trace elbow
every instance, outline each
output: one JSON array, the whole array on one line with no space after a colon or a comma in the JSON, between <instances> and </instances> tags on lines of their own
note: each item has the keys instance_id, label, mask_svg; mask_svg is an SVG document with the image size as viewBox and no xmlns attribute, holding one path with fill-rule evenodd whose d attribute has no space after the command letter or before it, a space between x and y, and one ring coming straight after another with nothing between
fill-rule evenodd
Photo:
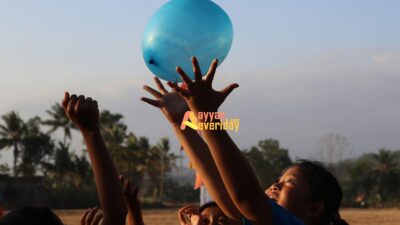
<instances>
[{"instance_id":1,"label":"elbow","mask_svg":"<svg viewBox=\"0 0 400 225\"><path fill-rule=\"evenodd\" d=\"M255 195L256 192L249 190L248 191L244 191L240 192L237 193L232 196L231 197L236 207L244 217L250 219L254 218L254 215L259 214L260 211L264 213L260 213L262 214L265 213L265 209L268 208L268 202L265 195Z\"/></svg>"},{"instance_id":2,"label":"elbow","mask_svg":"<svg viewBox=\"0 0 400 225\"><path fill-rule=\"evenodd\" d=\"M232 199L236 206L239 206L248 205L251 201L252 203L252 198L253 198L251 193L255 193L250 191L240 191L232 193L229 193L232 195L230 195ZM239 208L241 207L237 207Z\"/></svg>"}]
</instances>

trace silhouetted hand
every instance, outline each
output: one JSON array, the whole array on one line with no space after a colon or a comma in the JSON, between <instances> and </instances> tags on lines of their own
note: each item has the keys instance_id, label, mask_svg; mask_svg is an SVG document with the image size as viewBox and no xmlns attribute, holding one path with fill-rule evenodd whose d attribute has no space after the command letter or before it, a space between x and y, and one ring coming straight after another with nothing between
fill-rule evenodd
<instances>
[{"instance_id":1,"label":"silhouetted hand","mask_svg":"<svg viewBox=\"0 0 400 225\"><path fill-rule=\"evenodd\" d=\"M97 131L99 128L99 113L97 101L89 97L85 98L86 97L82 95L78 96L74 94L70 96L68 92L65 92L64 97L62 101L62 105L66 114L73 123L77 127L83 132L88 132Z\"/></svg>"},{"instance_id":2,"label":"silhouetted hand","mask_svg":"<svg viewBox=\"0 0 400 225\"><path fill-rule=\"evenodd\" d=\"M125 198L126 201L128 214L127 215L127 225L144 225L142 215L140 202L138 198L138 188L136 187L132 188L130 184L129 180L125 179L121 174L119 177L121 184L123 187Z\"/></svg>"},{"instance_id":3,"label":"silhouetted hand","mask_svg":"<svg viewBox=\"0 0 400 225\"><path fill-rule=\"evenodd\" d=\"M98 210L98 209L96 206L95 208L91 208L87 209L81 218L80 223L82 225L98 225L103 217L103 215L101 214L96 214Z\"/></svg>"},{"instance_id":4,"label":"silhouetted hand","mask_svg":"<svg viewBox=\"0 0 400 225\"><path fill-rule=\"evenodd\" d=\"M205 79L202 78L201 70L197 61L196 57L192 57L193 70L195 79L193 82L186 73L179 67L176 69L179 74L186 85L187 89L179 87L176 83L168 82L168 85L177 91L183 96L191 110L195 112L216 112L226 98L233 90L239 86L239 85L235 83L229 85L221 91L217 91L212 88L212 84L215 74L218 63L218 59L214 59L206 75Z\"/></svg>"},{"instance_id":5,"label":"silhouetted hand","mask_svg":"<svg viewBox=\"0 0 400 225\"><path fill-rule=\"evenodd\" d=\"M183 225L203 225L201 218L201 215L197 207L193 205L189 205L184 207L179 210L179 214L180 224ZM190 224L186 219L186 216L190 220Z\"/></svg>"},{"instance_id":6,"label":"silhouetted hand","mask_svg":"<svg viewBox=\"0 0 400 225\"><path fill-rule=\"evenodd\" d=\"M180 125L181 122L186 111L190 110L185 101L179 93L174 89L170 92L166 90L160 80L156 76L154 79L156 84L158 88L158 91L150 87L145 85L143 88L155 97L155 99L151 99L143 97L140 99L143 101L160 109L168 120L172 125Z\"/></svg>"}]
</instances>

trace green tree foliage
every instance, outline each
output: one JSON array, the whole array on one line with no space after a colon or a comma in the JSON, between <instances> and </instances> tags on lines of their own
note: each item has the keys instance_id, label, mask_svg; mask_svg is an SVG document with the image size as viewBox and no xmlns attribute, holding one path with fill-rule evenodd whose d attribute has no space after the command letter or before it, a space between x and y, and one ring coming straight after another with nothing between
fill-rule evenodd
<instances>
[{"instance_id":1,"label":"green tree foliage","mask_svg":"<svg viewBox=\"0 0 400 225\"><path fill-rule=\"evenodd\" d=\"M147 175L149 176L151 183L151 190L153 201L160 202L163 200L165 179L166 175L171 169L175 165L177 157L174 153L170 153L170 146L168 138L162 138L156 145L152 147L148 150L148 154L146 162L147 166Z\"/></svg>"},{"instance_id":2,"label":"green tree foliage","mask_svg":"<svg viewBox=\"0 0 400 225\"><path fill-rule=\"evenodd\" d=\"M8 164L0 164L0 175L5 175L9 173L10 167L9 169Z\"/></svg>"},{"instance_id":3,"label":"green tree foliage","mask_svg":"<svg viewBox=\"0 0 400 225\"><path fill-rule=\"evenodd\" d=\"M400 162L400 156L399 158L400 151L393 151L385 149L380 149L378 153L371 153L365 154L354 160L347 170L349 175L349 177L343 184L345 191L345 200L348 204L362 206L385 206L385 204L396 205L400 203L400 172L399 168Z\"/></svg>"},{"instance_id":4,"label":"green tree foliage","mask_svg":"<svg viewBox=\"0 0 400 225\"><path fill-rule=\"evenodd\" d=\"M163 201L175 203L190 203L197 202L199 198L200 193L200 189L195 190L191 184L178 184L177 182L170 179L166 179L165 182L165 191L163 199Z\"/></svg>"},{"instance_id":5,"label":"green tree foliage","mask_svg":"<svg viewBox=\"0 0 400 225\"><path fill-rule=\"evenodd\" d=\"M144 137L137 138L133 133L127 133L127 126L122 122L123 116L120 114L114 114L107 110L100 112L101 132L119 173L120 173L131 180L138 185L142 184L146 176L150 179L151 185L149 185L153 201L161 202L163 197L164 189L164 182L166 174L175 163L176 156L170 152L169 138L163 138L154 146L150 145L148 138Z\"/></svg>"},{"instance_id":6,"label":"green tree foliage","mask_svg":"<svg viewBox=\"0 0 400 225\"><path fill-rule=\"evenodd\" d=\"M59 104L55 104L47 111L48 119L42 120L38 117L34 117L25 122L15 110L7 113L1 117L0 126L0 150L7 149L13 150L13 175L26 177L43 176L46 187L46 204L55 208L66 208L89 207L97 204L96 191L91 167L84 149L79 157L71 148L73 127ZM101 131L107 146L119 172L132 181L135 185L140 187L144 197L158 204L166 201L179 202L185 202L196 201L198 193L189 185L180 185L174 181L167 178L167 174L176 164L177 156L171 152L169 138L161 138L155 145L150 144L150 140L145 136L137 137L134 133L129 132L122 115L105 110L100 113ZM324 138L320 147L326 147L328 168L336 175L343 188L344 194L343 203L347 206L400 206L400 151L393 151L386 149L381 149L375 153L364 154L354 159L341 159L347 152L348 143L346 139L333 135L329 135ZM292 164L287 149L282 148L278 140L272 139L259 140L258 145L242 151L253 168L262 186L267 187L277 179L283 170ZM8 174L10 169L6 163L0 166L0 174ZM64 135L61 141L54 137L53 133L58 130L62 130ZM50 129L46 132L42 131L43 125Z\"/></svg>"},{"instance_id":7,"label":"green tree foliage","mask_svg":"<svg viewBox=\"0 0 400 225\"><path fill-rule=\"evenodd\" d=\"M40 118L35 117L26 122L26 133L24 137L21 142L22 146L21 162L18 168L18 172L24 176L34 176L39 170L43 173L47 163L47 157L52 155L54 150L54 145L52 140L50 136L44 133L40 129Z\"/></svg>"},{"instance_id":8,"label":"green tree foliage","mask_svg":"<svg viewBox=\"0 0 400 225\"><path fill-rule=\"evenodd\" d=\"M47 204L56 208L85 207L96 205L96 191L91 167L84 149L82 155L78 156L70 147L73 127L60 105L56 103L46 112L49 118L43 120L37 116L24 122L17 113L13 111L2 116L2 122L0 126L0 149L14 149L14 174L25 177L44 176L46 186ZM147 137L136 137L132 132L128 132L127 127L122 120L123 115L105 110L100 113L101 131L107 146L119 172L133 181L138 186L149 189L148 193L155 193L153 201L161 201L165 194L165 178L167 173L175 163L176 156L170 152L170 144L167 138L162 139L153 147ZM58 141L55 137L49 136L58 130L62 130L64 134L62 141ZM0 167L0 174L8 174L9 167L5 164ZM143 185L144 178L149 178L151 184ZM47 132L42 131L43 125L50 128Z\"/></svg>"},{"instance_id":9,"label":"green tree foliage","mask_svg":"<svg viewBox=\"0 0 400 225\"><path fill-rule=\"evenodd\" d=\"M50 130L48 131L50 134L58 130L58 129L62 129L64 134L63 144L65 145L67 140L67 139L71 139L71 130L76 129L73 124L66 115L63 108L62 107L59 103L55 103L51 108L50 110L46 110L46 112L50 117L51 118L43 121L42 120L42 124L43 124L50 127Z\"/></svg>"},{"instance_id":10,"label":"green tree foliage","mask_svg":"<svg viewBox=\"0 0 400 225\"><path fill-rule=\"evenodd\" d=\"M24 121L20 117L18 113L14 111L12 111L2 116L3 124L0 124L0 149L9 148L13 148L13 158L14 156L13 164L14 176L18 176L18 171L17 166L20 155L21 146L23 137L26 132L26 127Z\"/></svg>"},{"instance_id":11,"label":"green tree foliage","mask_svg":"<svg viewBox=\"0 0 400 225\"><path fill-rule=\"evenodd\" d=\"M271 185L281 174L283 170L292 164L292 162L288 154L288 150L281 148L278 140L272 139L267 139L259 141L257 148L256 146L251 147L250 150L244 150L244 153L250 164L253 168L259 180L260 184L264 187Z\"/></svg>"}]
</instances>

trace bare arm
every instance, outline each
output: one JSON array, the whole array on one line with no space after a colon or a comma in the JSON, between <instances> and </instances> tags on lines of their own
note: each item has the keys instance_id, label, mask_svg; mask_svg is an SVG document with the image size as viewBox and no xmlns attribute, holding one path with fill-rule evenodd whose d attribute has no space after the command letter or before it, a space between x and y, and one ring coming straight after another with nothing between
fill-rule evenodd
<instances>
[{"instance_id":1,"label":"bare arm","mask_svg":"<svg viewBox=\"0 0 400 225\"><path fill-rule=\"evenodd\" d=\"M124 178L121 174L119 178L123 187L124 191L127 208L128 213L127 216L127 225L144 225L144 222L142 216L142 212L140 202L138 198L138 187L134 187L132 191L131 189L131 185L129 180Z\"/></svg>"},{"instance_id":2,"label":"bare arm","mask_svg":"<svg viewBox=\"0 0 400 225\"><path fill-rule=\"evenodd\" d=\"M194 167L198 172L208 191L219 207L224 213L228 217L235 220L239 221L241 217L240 213L235 206L235 205L230 197L226 188L222 180L221 176L206 144L196 131L189 129L182 131L179 126L174 126L174 131L176 135L186 152Z\"/></svg>"},{"instance_id":3,"label":"bare arm","mask_svg":"<svg viewBox=\"0 0 400 225\"><path fill-rule=\"evenodd\" d=\"M166 117L172 126L175 134L182 145L190 160L196 169L211 195L223 212L230 218L236 220L240 220L240 213L236 208L229 195L222 181L221 177L213 160L207 145L199 135L197 132L189 128L182 130L180 128L180 124L182 121L184 114L189 108L183 98L174 89L172 92L168 92L157 77L155 81L158 87L159 91L157 91L147 86L143 87L157 99L155 100L146 98L142 98L142 100L160 109Z\"/></svg>"},{"instance_id":4,"label":"bare arm","mask_svg":"<svg viewBox=\"0 0 400 225\"><path fill-rule=\"evenodd\" d=\"M231 197L235 204L244 216L255 224L266 224L271 223L271 211L270 206L267 202L267 197L261 187L251 167L238 148L229 136L227 132L219 130L220 131L205 131L204 134L206 140L210 148L214 160Z\"/></svg>"},{"instance_id":5,"label":"bare arm","mask_svg":"<svg viewBox=\"0 0 400 225\"><path fill-rule=\"evenodd\" d=\"M91 98L86 98L82 95L78 97L75 95L69 96L69 92L65 94L62 104L67 115L70 119L80 130L83 136L86 145L88 149L89 155L91 161L96 182L96 186L100 203L104 213L102 225L125 225L126 209L122 187L118 179L117 173L100 132L99 121L99 112L97 102L92 100Z\"/></svg>"},{"instance_id":6,"label":"bare arm","mask_svg":"<svg viewBox=\"0 0 400 225\"><path fill-rule=\"evenodd\" d=\"M229 136L227 132L223 130L205 130L204 135L214 161L230 196L237 208L244 216L255 224L272 224L272 219L270 206L267 202L267 198L259 184L254 172L247 161L244 157L239 149ZM212 87L212 83L218 63L216 60L213 62L207 75L206 79L202 79L200 68L195 57L192 60L195 78L194 83L181 68L176 69L188 87L187 91L171 83L168 83L175 87L184 97L191 110L195 112L216 112L221 104L233 89L239 86L237 84L233 84L221 91L215 91Z\"/></svg>"}]
</instances>

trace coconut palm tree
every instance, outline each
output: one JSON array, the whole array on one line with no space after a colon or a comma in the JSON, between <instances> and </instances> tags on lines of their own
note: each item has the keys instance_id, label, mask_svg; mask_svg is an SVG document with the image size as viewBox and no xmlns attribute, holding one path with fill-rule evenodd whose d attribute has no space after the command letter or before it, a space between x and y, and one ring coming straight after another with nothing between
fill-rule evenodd
<instances>
[{"instance_id":1,"label":"coconut palm tree","mask_svg":"<svg viewBox=\"0 0 400 225\"><path fill-rule=\"evenodd\" d=\"M158 202L161 202L162 200L164 189L164 180L167 170L169 170L170 166L171 157L169 153L167 152L170 150L170 146L169 139L167 138L162 138L157 145L157 149L159 150L160 158L160 186L159 191Z\"/></svg>"},{"instance_id":2,"label":"coconut palm tree","mask_svg":"<svg viewBox=\"0 0 400 225\"><path fill-rule=\"evenodd\" d=\"M71 139L71 130L76 128L66 115L63 108L59 103L55 103L51 108L50 110L46 110L46 112L50 117L50 119L43 121L42 124L49 126L50 126L50 130L47 132L52 133L59 129L63 129L64 135L63 144L65 147L67 139Z\"/></svg>"},{"instance_id":3,"label":"coconut palm tree","mask_svg":"<svg viewBox=\"0 0 400 225\"><path fill-rule=\"evenodd\" d=\"M14 159L13 164L14 176L18 176L18 172L17 163L19 158L20 148L21 143L23 139L23 137L26 132L26 126L24 122L20 117L18 113L14 111L12 111L2 116L2 119L4 124L0 124L0 149L9 148L13 148L13 155Z\"/></svg>"},{"instance_id":4,"label":"coconut palm tree","mask_svg":"<svg viewBox=\"0 0 400 225\"><path fill-rule=\"evenodd\" d=\"M45 159L51 156L54 150L54 146L53 142L48 134L43 133L40 129L40 117L35 117L28 120L26 124L26 134L24 134L24 138L22 139L21 152L21 161L18 167L19 170L18 173L22 173L23 176L34 176L36 172L39 168L45 173L44 169L47 163Z\"/></svg>"},{"instance_id":5,"label":"coconut palm tree","mask_svg":"<svg viewBox=\"0 0 400 225\"><path fill-rule=\"evenodd\" d=\"M372 165L372 172L375 176L378 187L378 191L383 201L388 200L390 193L396 192L400 187L400 172L397 168L397 163L395 160L394 154L392 151L385 149L380 149L378 153L372 154L372 157L374 161L374 165Z\"/></svg>"},{"instance_id":6,"label":"coconut palm tree","mask_svg":"<svg viewBox=\"0 0 400 225\"><path fill-rule=\"evenodd\" d=\"M128 159L127 151L123 151L125 150L123 145L127 135L127 126L121 121L123 117L121 114L116 114L112 113L107 110L105 110L100 113L100 117L101 131L104 141L117 168L120 172L126 166L124 161Z\"/></svg>"}]
</instances>

